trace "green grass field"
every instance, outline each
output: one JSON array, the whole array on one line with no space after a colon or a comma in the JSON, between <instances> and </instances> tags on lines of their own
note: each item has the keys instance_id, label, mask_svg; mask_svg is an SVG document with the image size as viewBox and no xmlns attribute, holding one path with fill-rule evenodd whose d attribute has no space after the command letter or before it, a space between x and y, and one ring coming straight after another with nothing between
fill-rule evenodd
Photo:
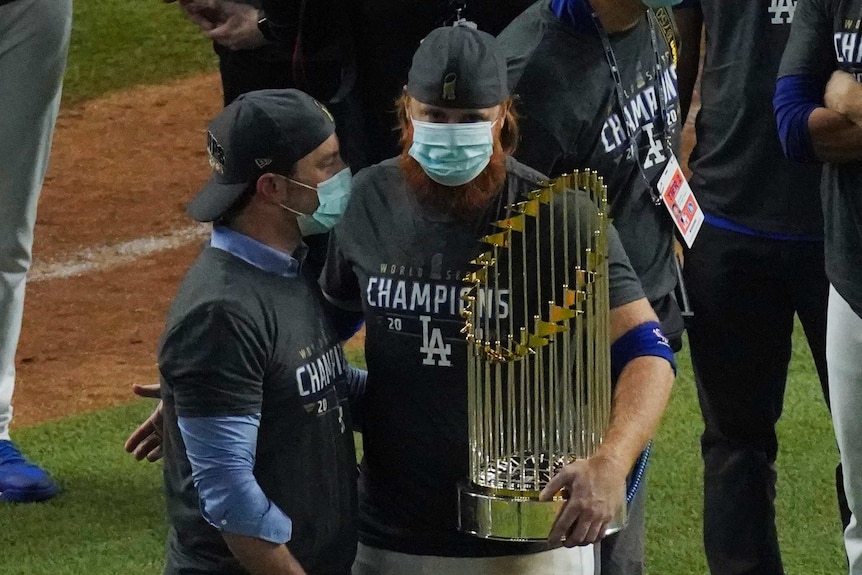
<instances>
[{"instance_id":1,"label":"green grass field","mask_svg":"<svg viewBox=\"0 0 862 575\"><path fill-rule=\"evenodd\" d=\"M65 491L49 503L23 506L0 505L0 575L139 575L160 573L165 529L160 464L137 463L121 449L126 436L152 407L143 400L126 405L26 428L15 428L15 437L31 456L51 470ZM76 0L73 39L64 98L67 105L133 85L163 82L216 67L210 46L178 14L176 7L156 1ZM801 330L797 330L794 355L780 435L778 523L787 573L794 575L836 575L845 568L831 478L837 455L828 418ZM656 443L649 475L648 550L649 574L656 575L706 574L701 544L701 470L698 439L701 425L687 352L679 355L680 371L674 395Z\"/></svg>"},{"instance_id":2,"label":"green grass field","mask_svg":"<svg viewBox=\"0 0 862 575\"><path fill-rule=\"evenodd\" d=\"M127 433L148 414L152 404L143 400L131 404L36 426L16 429L16 438L39 461L45 464L60 480L64 492L46 504L0 507L0 575L139 575L160 573L165 531L160 464L137 463L121 449ZM841 572L844 561L831 477L837 457L827 413L821 401L811 361L803 342L798 336L786 402L786 413L781 425L781 442L778 521L787 574L834 575ZM649 473L648 548L649 573L653 575L705 574L706 569L701 546L701 473L698 438L701 426L687 352L679 355L681 369L674 395L658 437Z\"/></svg>"},{"instance_id":3,"label":"green grass field","mask_svg":"<svg viewBox=\"0 0 862 575\"><path fill-rule=\"evenodd\" d=\"M67 105L131 86L162 83L194 73L217 70L217 59L209 42L182 16L177 4L165 4L160 0L75 0L72 39L64 84L63 103Z\"/></svg>"}]
</instances>

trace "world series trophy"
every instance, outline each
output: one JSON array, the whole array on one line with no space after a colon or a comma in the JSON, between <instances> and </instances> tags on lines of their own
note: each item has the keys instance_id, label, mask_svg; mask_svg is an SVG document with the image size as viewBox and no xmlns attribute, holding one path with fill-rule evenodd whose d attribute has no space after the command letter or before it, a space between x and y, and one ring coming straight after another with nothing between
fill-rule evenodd
<instances>
[{"instance_id":1,"label":"world series trophy","mask_svg":"<svg viewBox=\"0 0 862 575\"><path fill-rule=\"evenodd\" d=\"M607 231L609 223L606 186L594 171L566 175L529 194L527 200L510 205L505 219L492 223L496 232L481 238L484 252L472 262L473 268L464 280L469 288L464 312L468 359L469 476L459 484L459 530L484 538L517 541L545 540L566 500L561 493L548 502L539 501L539 493L562 467L575 460L589 458L600 446L609 422L611 401ZM622 508L605 533L617 532L624 524L626 513ZM494 298L508 290L508 305L502 310ZM591 204L589 210L576 209L584 202Z\"/></svg>"}]
</instances>

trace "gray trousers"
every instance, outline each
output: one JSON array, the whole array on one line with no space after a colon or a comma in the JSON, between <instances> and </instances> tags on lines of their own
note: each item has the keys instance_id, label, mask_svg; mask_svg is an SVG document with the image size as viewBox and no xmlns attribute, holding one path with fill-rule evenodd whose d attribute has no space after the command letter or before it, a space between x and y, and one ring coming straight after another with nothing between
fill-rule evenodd
<instances>
[{"instance_id":1,"label":"gray trousers","mask_svg":"<svg viewBox=\"0 0 862 575\"><path fill-rule=\"evenodd\" d=\"M833 424L840 452L844 475L844 486L848 503L852 516L844 534L845 545L849 561L851 575L862 575L862 526L859 522L862 515L862 320L839 294L834 287L830 287L827 321L826 353Z\"/></svg>"},{"instance_id":2,"label":"gray trousers","mask_svg":"<svg viewBox=\"0 0 862 575\"><path fill-rule=\"evenodd\" d=\"M72 0L15 0L0 6L0 439L8 439L8 429L12 414L11 403L15 379L15 355L21 329L26 275L32 261L32 249L37 203L47 167L53 131L59 107L62 81L71 30Z\"/></svg>"}]
</instances>

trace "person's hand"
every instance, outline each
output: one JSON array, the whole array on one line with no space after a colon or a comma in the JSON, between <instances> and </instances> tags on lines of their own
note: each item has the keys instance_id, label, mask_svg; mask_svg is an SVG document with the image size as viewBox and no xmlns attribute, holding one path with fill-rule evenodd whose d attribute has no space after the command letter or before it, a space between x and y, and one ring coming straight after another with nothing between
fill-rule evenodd
<instances>
[{"instance_id":1,"label":"person's hand","mask_svg":"<svg viewBox=\"0 0 862 575\"><path fill-rule=\"evenodd\" d=\"M163 408L161 400L150 416L136 429L132 432L126 441L124 447L126 451L133 454L136 460L140 461L144 459L151 462L155 462L162 457Z\"/></svg>"},{"instance_id":2,"label":"person's hand","mask_svg":"<svg viewBox=\"0 0 862 575\"><path fill-rule=\"evenodd\" d=\"M140 397L146 398L161 399L161 386L160 383L144 385L133 384L133 393Z\"/></svg>"},{"instance_id":3,"label":"person's hand","mask_svg":"<svg viewBox=\"0 0 862 575\"><path fill-rule=\"evenodd\" d=\"M854 111L859 108L860 104L859 100L862 99L862 87L852 74L837 69L832 75L826 87L824 95L824 101L827 108L844 115L848 116L852 116Z\"/></svg>"},{"instance_id":4,"label":"person's hand","mask_svg":"<svg viewBox=\"0 0 862 575\"><path fill-rule=\"evenodd\" d=\"M629 470L619 462L608 457L595 456L588 459L576 461L567 465L556 475L550 481L540 495L541 501L550 501L561 490L567 500L552 528L548 538L551 545L556 546L562 542L566 547L571 547L590 544L602 539L609 524L623 504L625 499L626 479Z\"/></svg>"},{"instance_id":5,"label":"person's hand","mask_svg":"<svg viewBox=\"0 0 862 575\"><path fill-rule=\"evenodd\" d=\"M163 408L163 404L160 400L152 414L137 428L133 431L125 442L124 449L128 452L133 454L136 460L140 461L146 459L151 462L155 462L162 457ZM134 385L133 390L137 396L149 398L160 398L160 384L146 385Z\"/></svg>"},{"instance_id":6,"label":"person's hand","mask_svg":"<svg viewBox=\"0 0 862 575\"><path fill-rule=\"evenodd\" d=\"M227 0L179 0L179 4L188 19L197 25L201 31L205 33L213 29L228 18L227 12ZM168 2L173 2L177 0L165 0Z\"/></svg>"},{"instance_id":7,"label":"person's hand","mask_svg":"<svg viewBox=\"0 0 862 575\"><path fill-rule=\"evenodd\" d=\"M232 50L246 50L258 48L268 43L258 27L259 13L253 6L230 1L222 1L220 8L220 19L212 29L204 30L204 34L215 42Z\"/></svg>"}]
</instances>

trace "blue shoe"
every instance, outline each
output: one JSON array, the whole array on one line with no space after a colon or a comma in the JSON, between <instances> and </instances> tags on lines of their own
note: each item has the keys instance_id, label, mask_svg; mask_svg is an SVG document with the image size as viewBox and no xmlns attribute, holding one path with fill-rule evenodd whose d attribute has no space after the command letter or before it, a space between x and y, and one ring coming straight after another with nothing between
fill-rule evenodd
<instances>
[{"instance_id":1,"label":"blue shoe","mask_svg":"<svg viewBox=\"0 0 862 575\"><path fill-rule=\"evenodd\" d=\"M59 492L59 487L46 471L26 460L15 445L10 440L0 440L0 501L24 503L43 501L51 498Z\"/></svg>"}]
</instances>

